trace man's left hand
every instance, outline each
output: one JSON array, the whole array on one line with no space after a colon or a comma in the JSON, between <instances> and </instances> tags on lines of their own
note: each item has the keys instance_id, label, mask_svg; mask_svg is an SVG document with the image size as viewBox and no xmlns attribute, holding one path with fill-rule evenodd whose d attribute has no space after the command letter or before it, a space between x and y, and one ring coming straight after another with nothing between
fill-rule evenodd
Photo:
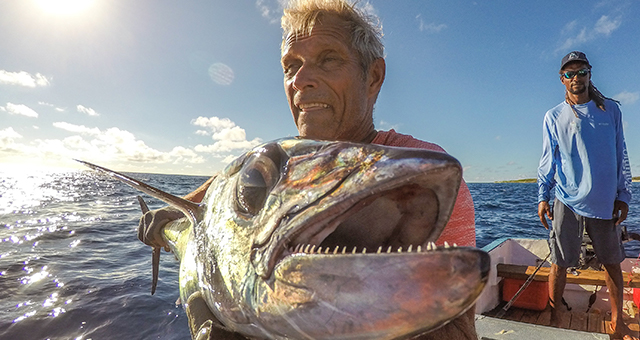
<instances>
[{"instance_id":1,"label":"man's left hand","mask_svg":"<svg viewBox=\"0 0 640 340\"><path fill-rule=\"evenodd\" d=\"M617 219L615 223L616 225L620 225L627 217L629 209L628 205L624 202L617 199L614 203L614 207L613 216L617 216Z\"/></svg>"}]
</instances>

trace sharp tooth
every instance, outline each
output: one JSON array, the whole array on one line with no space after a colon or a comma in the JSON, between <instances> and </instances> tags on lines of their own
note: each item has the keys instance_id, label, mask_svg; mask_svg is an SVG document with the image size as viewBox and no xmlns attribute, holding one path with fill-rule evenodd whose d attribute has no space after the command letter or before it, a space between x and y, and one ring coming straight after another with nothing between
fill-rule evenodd
<instances>
[{"instance_id":1,"label":"sharp tooth","mask_svg":"<svg viewBox=\"0 0 640 340\"><path fill-rule=\"evenodd\" d=\"M337 254L339 250L339 246L336 246L333 252L333 254Z\"/></svg>"},{"instance_id":2,"label":"sharp tooth","mask_svg":"<svg viewBox=\"0 0 640 340\"><path fill-rule=\"evenodd\" d=\"M356 254L357 249L354 245L353 251L352 249L352 254Z\"/></svg>"},{"instance_id":3,"label":"sharp tooth","mask_svg":"<svg viewBox=\"0 0 640 340\"><path fill-rule=\"evenodd\" d=\"M313 254L316 247L316 245L313 245L311 248L310 253Z\"/></svg>"},{"instance_id":4,"label":"sharp tooth","mask_svg":"<svg viewBox=\"0 0 640 340\"><path fill-rule=\"evenodd\" d=\"M330 247L326 247L325 254L329 254L330 249L328 248Z\"/></svg>"},{"instance_id":5,"label":"sharp tooth","mask_svg":"<svg viewBox=\"0 0 640 340\"><path fill-rule=\"evenodd\" d=\"M380 254L382 250L382 246L379 246L378 251L377 249L377 254Z\"/></svg>"},{"instance_id":6,"label":"sharp tooth","mask_svg":"<svg viewBox=\"0 0 640 340\"><path fill-rule=\"evenodd\" d=\"M342 250L342 254L346 254L346 248L348 247L344 246Z\"/></svg>"},{"instance_id":7,"label":"sharp tooth","mask_svg":"<svg viewBox=\"0 0 640 340\"><path fill-rule=\"evenodd\" d=\"M311 246L312 245L307 244L305 248L304 247L304 252L307 253L308 253Z\"/></svg>"},{"instance_id":8,"label":"sharp tooth","mask_svg":"<svg viewBox=\"0 0 640 340\"><path fill-rule=\"evenodd\" d=\"M429 242L427 245L427 251L431 251L435 249L435 244L433 242Z\"/></svg>"},{"instance_id":9,"label":"sharp tooth","mask_svg":"<svg viewBox=\"0 0 640 340\"><path fill-rule=\"evenodd\" d=\"M453 247L457 247L459 246L455 243L453 243Z\"/></svg>"},{"instance_id":10,"label":"sharp tooth","mask_svg":"<svg viewBox=\"0 0 640 340\"><path fill-rule=\"evenodd\" d=\"M421 245L418 245L417 247L417 251L418 253L422 252L422 248Z\"/></svg>"},{"instance_id":11,"label":"sharp tooth","mask_svg":"<svg viewBox=\"0 0 640 340\"><path fill-rule=\"evenodd\" d=\"M392 248L390 245L387 250L387 253L391 253Z\"/></svg>"},{"instance_id":12,"label":"sharp tooth","mask_svg":"<svg viewBox=\"0 0 640 340\"><path fill-rule=\"evenodd\" d=\"M301 245L299 244L297 245L296 245L295 249L295 253L301 252L300 251Z\"/></svg>"},{"instance_id":13,"label":"sharp tooth","mask_svg":"<svg viewBox=\"0 0 640 340\"><path fill-rule=\"evenodd\" d=\"M445 241L444 243L444 247L447 248L451 247L450 246L448 243L448 242Z\"/></svg>"},{"instance_id":14,"label":"sharp tooth","mask_svg":"<svg viewBox=\"0 0 640 340\"><path fill-rule=\"evenodd\" d=\"M410 252L408 253L412 252L412 246L411 244L408 248L407 252Z\"/></svg>"},{"instance_id":15,"label":"sharp tooth","mask_svg":"<svg viewBox=\"0 0 640 340\"><path fill-rule=\"evenodd\" d=\"M366 254L366 248L367 247L363 248L362 253L362 254Z\"/></svg>"}]
</instances>

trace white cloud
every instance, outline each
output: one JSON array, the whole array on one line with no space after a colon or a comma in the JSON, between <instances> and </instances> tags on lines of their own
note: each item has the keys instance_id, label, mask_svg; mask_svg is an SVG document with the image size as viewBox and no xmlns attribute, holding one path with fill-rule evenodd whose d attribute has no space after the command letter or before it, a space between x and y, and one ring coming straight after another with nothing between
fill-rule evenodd
<instances>
[{"instance_id":1,"label":"white cloud","mask_svg":"<svg viewBox=\"0 0 640 340\"><path fill-rule=\"evenodd\" d=\"M90 116L99 116L99 115L94 109L82 106L83 105L77 105L77 110L78 112L87 114Z\"/></svg>"},{"instance_id":2,"label":"white cloud","mask_svg":"<svg viewBox=\"0 0 640 340\"><path fill-rule=\"evenodd\" d=\"M23 115L29 117L36 118L38 117L38 113L32 109L25 105L19 104L7 103L5 107L0 107L0 110L8 112L10 114L19 115Z\"/></svg>"},{"instance_id":3,"label":"white cloud","mask_svg":"<svg viewBox=\"0 0 640 340\"><path fill-rule=\"evenodd\" d=\"M416 19L417 19L419 24L418 27L421 32L434 33L438 33L448 27L446 24L426 23L424 21L421 16L421 14L417 14Z\"/></svg>"},{"instance_id":4,"label":"white cloud","mask_svg":"<svg viewBox=\"0 0 640 340\"><path fill-rule=\"evenodd\" d=\"M53 108L57 111L59 112L63 112L66 110L63 108L57 107L53 104L41 101L37 103L40 105L45 106Z\"/></svg>"},{"instance_id":5,"label":"white cloud","mask_svg":"<svg viewBox=\"0 0 640 340\"><path fill-rule=\"evenodd\" d=\"M53 125L54 127L62 129L71 132L78 133L86 135L92 135L96 136L100 134L101 133L100 129L96 128L88 128L82 125L78 125L72 124L65 122L54 122Z\"/></svg>"},{"instance_id":6,"label":"white cloud","mask_svg":"<svg viewBox=\"0 0 640 340\"><path fill-rule=\"evenodd\" d=\"M640 92L630 92L624 91L612 97L615 99L619 101L624 105L628 105L632 104L636 102L640 99Z\"/></svg>"},{"instance_id":7,"label":"white cloud","mask_svg":"<svg viewBox=\"0 0 640 340\"><path fill-rule=\"evenodd\" d=\"M41 86L46 86L50 85L50 81L43 75L39 73L32 75L29 73L24 71L18 72L11 72L4 70L0 70L0 84L16 85L21 86L33 88Z\"/></svg>"},{"instance_id":8,"label":"white cloud","mask_svg":"<svg viewBox=\"0 0 640 340\"><path fill-rule=\"evenodd\" d=\"M279 23L286 0L256 0L256 6L261 15L266 19L272 24L276 24Z\"/></svg>"},{"instance_id":9,"label":"white cloud","mask_svg":"<svg viewBox=\"0 0 640 340\"><path fill-rule=\"evenodd\" d=\"M16 139L18 139L22 138L22 135L21 135L15 131L12 127L9 127L2 130L0 130L0 150L10 149L14 143Z\"/></svg>"},{"instance_id":10,"label":"white cloud","mask_svg":"<svg viewBox=\"0 0 640 340\"><path fill-rule=\"evenodd\" d=\"M591 28L587 27L578 28L578 22L574 20L565 25L561 33L562 37L568 35L556 50L556 52L565 52L568 50L574 49L582 44L610 36L613 32L619 28L622 23L621 17L612 18L611 16L606 15L602 15Z\"/></svg>"},{"instance_id":11,"label":"white cloud","mask_svg":"<svg viewBox=\"0 0 640 340\"><path fill-rule=\"evenodd\" d=\"M621 23L621 18L612 19L608 16L604 15L596 22L594 29L595 32L603 35L608 36L615 30L620 27Z\"/></svg>"},{"instance_id":12,"label":"white cloud","mask_svg":"<svg viewBox=\"0 0 640 340\"><path fill-rule=\"evenodd\" d=\"M208 153L212 154L216 157L226 157L220 154L232 152L239 150L246 150L258 145L262 142L258 137L250 141L246 140L246 131L227 118L209 117L199 117L190 122L194 125L206 128L211 131L198 130L196 133L200 135L211 134L214 144L208 145L197 145L194 149L198 152Z\"/></svg>"},{"instance_id":13,"label":"white cloud","mask_svg":"<svg viewBox=\"0 0 640 340\"><path fill-rule=\"evenodd\" d=\"M194 125L199 126L211 129L215 132L217 131L221 131L222 129L231 128L235 126L234 122L227 118L210 117L210 118L200 116L190 122Z\"/></svg>"}]
</instances>

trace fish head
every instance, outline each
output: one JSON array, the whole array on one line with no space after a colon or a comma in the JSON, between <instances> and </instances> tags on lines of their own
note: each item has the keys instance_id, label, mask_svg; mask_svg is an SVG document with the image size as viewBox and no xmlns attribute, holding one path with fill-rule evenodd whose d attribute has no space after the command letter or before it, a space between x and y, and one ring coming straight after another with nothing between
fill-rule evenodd
<instances>
[{"instance_id":1,"label":"fish head","mask_svg":"<svg viewBox=\"0 0 640 340\"><path fill-rule=\"evenodd\" d=\"M255 148L232 162L212 184L204 199L208 210L194 231L199 266L198 273L208 303L214 314L227 328L250 336L270 338L348 339L395 338L422 333L438 327L466 311L479 295L486 282L489 267L487 254L475 248L453 247L436 247L433 243L441 234L453 209L461 180L462 170L459 162L448 154L426 150L344 142L329 142L290 138L271 142Z\"/></svg>"}]
</instances>

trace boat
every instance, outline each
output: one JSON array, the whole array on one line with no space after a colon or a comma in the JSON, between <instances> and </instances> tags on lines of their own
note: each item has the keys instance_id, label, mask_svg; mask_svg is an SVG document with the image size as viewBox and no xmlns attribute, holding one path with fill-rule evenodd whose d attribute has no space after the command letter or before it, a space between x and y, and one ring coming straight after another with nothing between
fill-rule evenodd
<instances>
[{"instance_id":1,"label":"boat","mask_svg":"<svg viewBox=\"0 0 640 340\"><path fill-rule=\"evenodd\" d=\"M579 267L568 270L566 287L563 298L570 310L561 314L558 327L550 326L550 311L548 305L548 276L550 265L548 261L549 248L546 239L516 238L505 238L496 240L482 248L491 256L491 268L487 285L476 304L476 327L479 339L484 340L515 339L522 340L561 339L565 340L602 339L610 339L610 308L608 291L604 279L604 273L597 262L589 238L585 235ZM639 332L637 304L640 304L640 259L627 257L621 264L625 283L623 311L625 322L632 331ZM623 228L623 239L625 243L630 240ZM530 281L520 293L520 286Z\"/></svg>"}]
</instances>

